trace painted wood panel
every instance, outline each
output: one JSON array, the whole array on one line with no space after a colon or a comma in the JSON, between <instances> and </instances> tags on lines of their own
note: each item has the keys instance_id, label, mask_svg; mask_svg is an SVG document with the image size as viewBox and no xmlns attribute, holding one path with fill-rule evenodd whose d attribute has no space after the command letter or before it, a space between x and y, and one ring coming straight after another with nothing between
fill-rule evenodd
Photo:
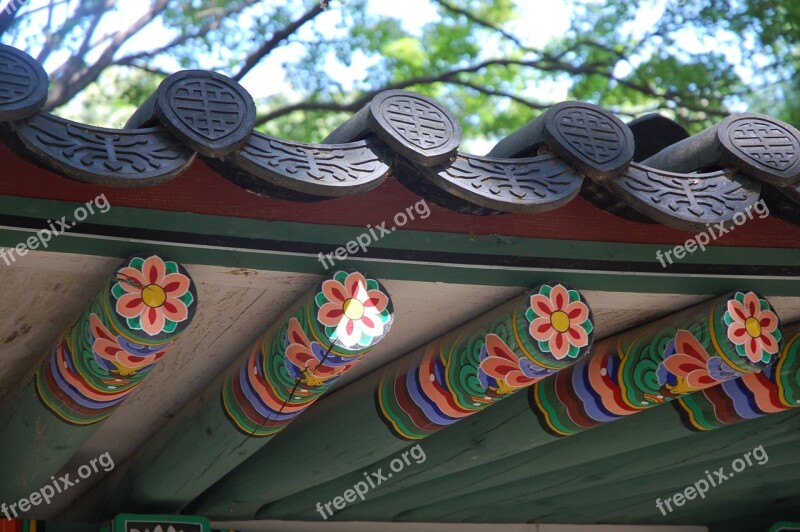
<instances>
[{"instance_id":1,"label":"painted wood panel","mask_svg":"<svg viewBox=\"0 0 800 532\"><path fill-rule=\"evenodd\" d=\"M203 161L197 161L184 173L167 183L130 192L80 183L61 177L49 171L33 167L4 146L0 146L0 153L10 174L35 175L35 179L21 180L4 180L0 185L0 194L84 202L105 192L112 205L243 217L266 220L307 221L307 210L298 208L298 202L269 199L249 193L215 173ZM625 242L682 244L690 233L658 225L626 221L601 210L579 197L558 210L540 214L513 214L483 217L458 214L431 204L432 215L428 219L409 222L408 229L482 235L494 234L576 240L605 240ZM375 189L349 198L341 198L314 204L314 223L361 227L386 219L388 213L402 212L406 207L419 201L419 197L391 178ZM762 220L754 220L737 229L737 238L723 241L719 245L766 247L796 247L800 238L800 229L770 216Z\"/></svg>"}]
</instances>

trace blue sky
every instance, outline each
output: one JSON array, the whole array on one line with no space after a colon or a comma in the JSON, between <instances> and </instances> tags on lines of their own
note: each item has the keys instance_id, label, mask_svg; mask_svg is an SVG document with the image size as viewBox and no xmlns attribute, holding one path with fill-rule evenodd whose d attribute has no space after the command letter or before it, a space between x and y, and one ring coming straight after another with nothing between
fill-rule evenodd
<instances>
[{"instance_id":1,"label":"blue sky","mask_svg":"<svg viewBox=\"0 0 800 532\"><path fill-rule=\"evenodd\" d=\"M531 47L540 47L569 28L572 1L564 0L517 0L521 15L509 29ZM284 79L282 64L296 56L301 45L296 43L283 46L274 51L242 80L242 85L257 99L276 94L291 94L291 88ZM368 9L374 13L395 17L412 33L437 17L436 9L426 0L369 0ZM724 52L733 64L740 62L741 46L749 44L735 35L722 35L715 39L698 37L694 32L688 30L679 37L682 47L689 53L715 49ZM666 9L678 9L683 0L643 0L638 18L626 30L635 35L640 34L653 25ZM125 0L120 2L119 12L108 14L95 34L104 36L126 25L141 15L147 2ZM156 20L133 38L117 53L122 54L148 49L169 41L173 36ZM364 78L373 59L356 52L353 63L348 67L338 65L330 70L338 82L346 89L356 81ZM316 28L324 34L334 36L345 31L338 23L348 8L348 0L331 0L329 9L315 20ZM538 84L530 88L531 94L519 95L557 101L566 99L570 80L564 80ZM164 57L156 66L166 71L180 70L178 62ZM53 56L44 66L50 72L67 58L64 52ZM78 97L61 113L69 117L84 102ZM32 0L20 9L33 10L48 4L48 0ZM212 58L197 57L201 68L213 68ZM616 74L623 77L632 65L620 62ZM736 71L746 81L754 75L741 67ZM300 38L311 28L303 27L298 34ZM47 10L40 10L36 16L45 17ZM57 15L63 18L67 12L64 8ZM118 128L118 124L97 124ZM4 9L8 0L0 2ZM284 3L292 0L275 0Z\"/></svg>"}]
</instances>

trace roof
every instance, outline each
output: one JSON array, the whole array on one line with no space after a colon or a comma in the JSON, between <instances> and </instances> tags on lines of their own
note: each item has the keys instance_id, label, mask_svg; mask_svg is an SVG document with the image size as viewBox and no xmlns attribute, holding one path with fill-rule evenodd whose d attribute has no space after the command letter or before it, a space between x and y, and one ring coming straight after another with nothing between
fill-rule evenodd
<instances>
[{"instance_id":1,"label":"roof","mask_svg":"<svg viewBox=\"0 0 800 532\"><path fill-rule=\"evenodd\" d=\"M47 78L42 68L24 53L5 45L0 56L5 90L0 101L0 121L8 123L6 140L19 153L72 179L113 187L146 187L164 183L185 171L198 155L228 180L255 194L298 201L316 201L365 193L391 176L417 194L445 208L468 214L539 213L559 208L580 195L606 211L628 219L654 221L686 230L701 230L708 223L732 224L735 213L748 211L761 198L769 200L771 211L792 222L796 221L800 189L800 133L793 126L768 116L752 113L735 114L691 139L681 126L662 116L648 115L626 125L609 112L589 103L561 102L504 139L483 157L458 151L462 133L457 119L449 110L431 98L403 90L386 90L317 145L270 137L254 130L256 111L253 99L236 81L214 72L191 70L169 75L120 131L74 123L40 110L47 98Z\"/></svg>"}]
</instances>

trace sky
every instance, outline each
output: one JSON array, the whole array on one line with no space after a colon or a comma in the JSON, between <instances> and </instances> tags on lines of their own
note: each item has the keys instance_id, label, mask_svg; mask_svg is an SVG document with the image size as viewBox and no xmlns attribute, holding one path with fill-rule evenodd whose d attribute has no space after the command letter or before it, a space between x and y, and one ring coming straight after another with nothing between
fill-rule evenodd
<instances>
[{"instance_id":1,"label":"sky","mask_svg":"<svg viewBox=\"0 0 800 532\"><path fill-rule=\"evenodd\" d=\"M548 0L517 0L522 15L510 29L531 47L541 47L554 37L566 31L570 24L571 9L568 1ZM289 44L275 50L240 82L257 100L275 94L291 94L291 88L284 78L282 64L296 55L301 44ZM437 18L436 9L426 0L369 0L368 9L374 13L396 17L411 33ZM732 44L708 39L702 40L688 30L681 38L682 45L689 52L717 49L728 55L733 64L737 64L741 52L735 35L731 35ZM644 0L639 16L629 29L632 34L643 32L654 24L666 9L677 9L683 0ZM122 0L119 12L107 15L97 32L98 36L108 34L138 18L144 10L145 2ZM171 36L156 20L131 39L118 53L122 54L152 48L154 44L167 42ZM337 66L331 69L339 83L346 89L367 75L367 70L373 59L357 52L350 67ZM333 36L344 31L337 25L348 6L349 0L331 0L329 8L314 21L320 30ZM564 79L530 87L531 93L519 95L556 101L567 99L569 81ZM175 71L181 68L173 59L163 57L155 66L167 71ZM48 0L15 0L18 6L22 1L26 4L20 9L33 10L47 5ZM44 65L46 70L51 71L67 58L65 54L55 55ZM199 57L200 68L212 68L212 58ZM620 62L616 75L623 76L631 66ZM746 81L754 74L740 69L739 73ZM76 110L68 107L62 113L67 117ZM0 0L0 5L4 9L10 0ZM84 103L77 99L70 105L79 106ZM303 31L310 29L306 25L297 35L302 38ZM96 124L117 128L118 124ZM41 10L37 16L45 16L46 10ZM292 0L276 0L283 2Z\"/></svg>"},{"instance_id":2,"label":"sky","mask_svg":"<svg viewBox=\"0 0 800 532\"><path fill-rule=\"evenodd\" d=\"M547 9L541 9L541 1L522 1L518 2L522 15L514 30L531 46L541 46L554 36L568 29L570 12L565 2L547 1ZM289 87L282 78L281 64L296 54L293 45L280 47L250 73L241 83L257 98L287 91ZM426 0L404 0L400 1L370 0L368 9L377 14L387 15L399 18L408 30L412 31L437 18L436 9ZM107 34L137 18L142 14L144 2L125 0L120 3L119 13L107 15L96 33L100 35ZM120 50L120 54L150 48L155 43L167 42L166 31L155 21L135 36ZM334 34L342 30L335 25L340 19L339 11L347 9L348 0L331 0L329 9L317 18L316 22L320 28ZM346 86L364 75L371 61L366 57L358 54L351 67L337 70L339 80ZM23 9L34 10L46 5L49 0L14 0L18 6L25 1ZM55 55L44 65L46 70L51 71L67 58L65 54ZM159 67L170 72L181 68L175 63L165 59ZM11 0L1 0L0 5L4 10ZM270 79L270 84L263 83L262 79ZM40 16L45 17L45 12L41 11Z\"/></svg>"}]
</instances>

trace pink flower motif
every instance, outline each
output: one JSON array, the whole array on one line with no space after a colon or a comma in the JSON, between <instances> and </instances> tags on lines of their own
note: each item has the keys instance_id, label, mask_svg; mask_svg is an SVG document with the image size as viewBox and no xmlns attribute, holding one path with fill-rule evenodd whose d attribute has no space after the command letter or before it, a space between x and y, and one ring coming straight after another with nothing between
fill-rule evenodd
<instances>
[{"instance_id":1,"label":"pink flower motif","mask_svg":"<svg viewBox=\"0 0 800 532\"><path fill-rule=\"evenodd\" d=\"M122 316L129 319L139 319L142 330L152 337L161 333L167 321L178 322L186 320L188 316L188 307L180 298L190 290L190 279L181 273L167 273L164 261L159 257L154 255L145 260L140 271L134 267L128 266L119 270L120 285L126 293L119 298L116 305L116 311Z\"/></svg>"},{"instance_id":2,"label":"pink flower motif","mask_svg":"<svg viewBox=\"0 0 800 532\"><path fill-rule=\"evenodd\" d=\"M322 384L349 371L359 360L360 356L345 359L329 353L326 358L325 349L316 342L311 342L303 330L297 318L293 317L290 320L287 335L286 357L291 365L287 368L293 377L302 376L302 380L307 386L314 387ZM323 364L324 359L327 363Z\"/></svg>"},{"instance_id":3,"label":"pink flower motif","mask_svg":"<svg viewBox=\"0 0 800 532\"><path fill-rule=\"evenodd\" d=\"M678 330L675 339L668 344L664 354L664 358L657 370L658 383L662 385L663 394L670 397L684 394L709 387L722 382L713 375L711 370L713 361L719 363L719 359L711 357L695 337L687 330Z\"/></svg>"},{"instance_id":4,"label":"pink flower motif","mask_svg":"<svg viewBox=\"0 0 800 532\"><path fill-rule=\"evenodd\" d=\"M108 362L111 366L101 363L105 367L123 376L135 375L137 371L156 363L170 348L172 343L159 346L143 346L131 343L123 338L114 336L93 312L90 316L90 325L93 338L92 349L96 356Z\"/></svg>"},{"instance_id":5,"label":"pink flower motif","mask_svg":"<svg viewBox=\"0 0 800 532\"><path fill-rule=\"evenodd\" d=\"M589 318L589 310L587 305L581 301L570 302L569 294L566 288L559 284L552 287L549 297L541 293L531 296L531 307L534 313L539 317L530 322L529 332L534 339L549 345L553 357L557 360L565 359L571 351L577 355L577 350L588 345L588 332L580 325Z\"/></svg>"},{"instance_id":6,"label":"pink flower motif","mask_svg":"<svg viewBox=\"0 0 800 532\"><path fill-rule=\"evenodd\" d=\"M367 280L358 271L349 274L343 282L332 279L324 281L322 285L322 291L328 302L322 305L318 312L318 320L325 326L335 328L335 337L345 348L351 348L362 343L362 336L370 340L384 333L384 323L380 315L387 307L389 301L387 296L379 290L367 290Z\"/></svg>"},{"instance_id":7,"label":"pink flower motif","mask_svg":"<svg viewBox=\"0 0 800 532\"><path fill-rule=\"evenodd\" d=\"M769 361L772 355L777 354L779 333L778 328L779 321L775 313L767 309L762 310L760 300L754 292L747 292L743 298L743 302L733 299L728 301L727 308L731 321L727 331L728 338L735 344L744 348L744 352L749 360L755 363Z\"/></svg>"},{"instance_id":8,"label":"pink flower motif","mask_svg":"<svg viewBox=\"0 0 800 532\"><path fill-rule=\"evenodd\" d=\"M484 345L481 351L481 360L479 365L478 378L484 388L493 390L499 395L504 395L528 386L553 373L552 371L534 365L530 360L518 358L503 340L495 334L487 334Z\"/></svg>"}]
</instances>

